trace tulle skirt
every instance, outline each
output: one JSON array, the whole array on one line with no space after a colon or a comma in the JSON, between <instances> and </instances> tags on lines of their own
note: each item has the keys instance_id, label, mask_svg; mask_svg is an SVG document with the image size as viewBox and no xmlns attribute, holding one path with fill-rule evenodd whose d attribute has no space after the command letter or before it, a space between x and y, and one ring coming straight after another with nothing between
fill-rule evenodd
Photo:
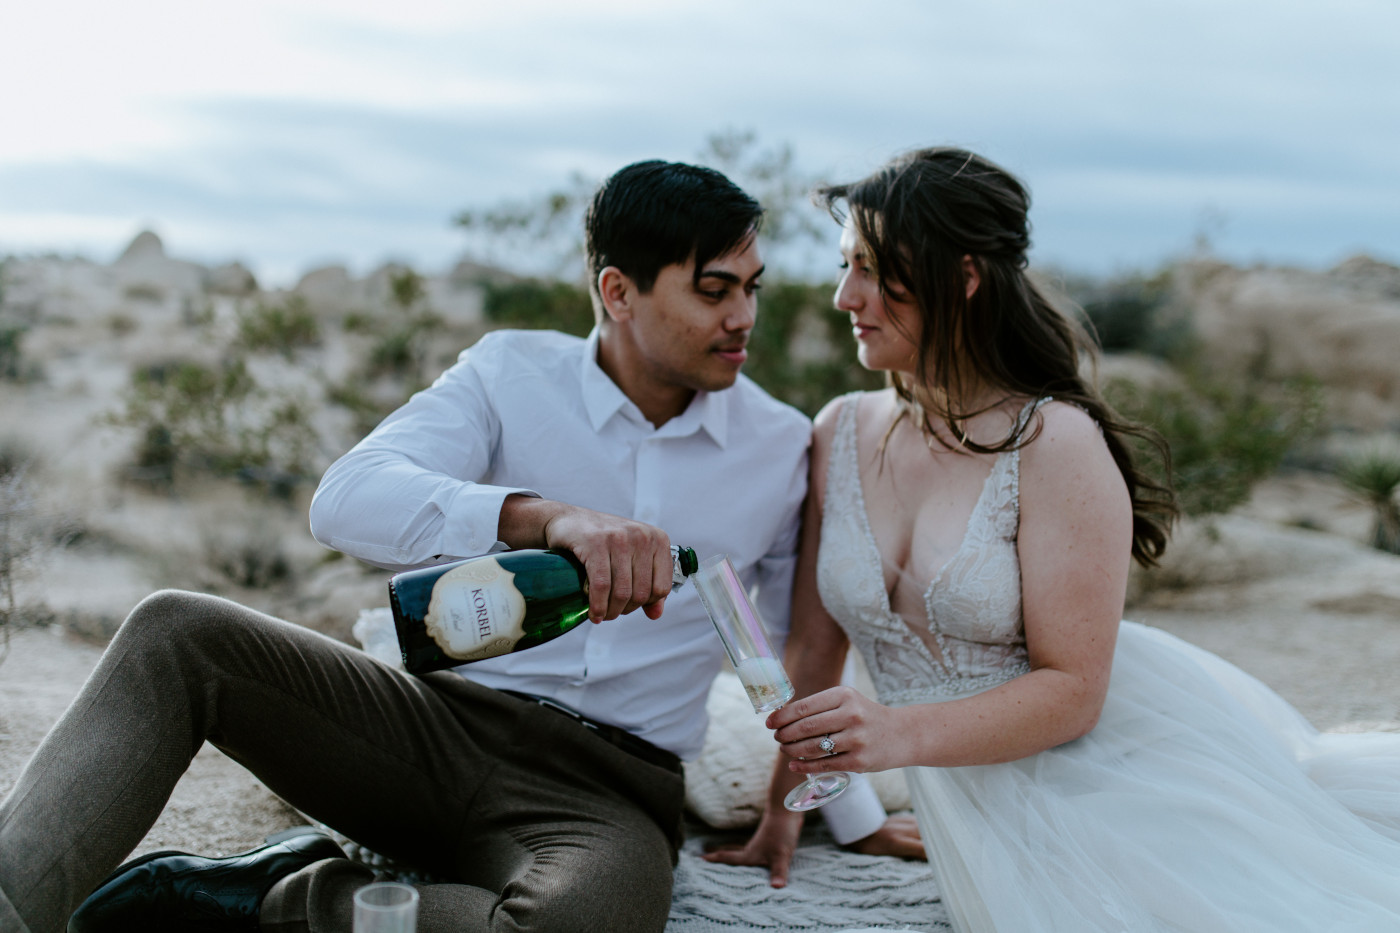
<instances>
[{"instance_id":1,"label":"tulle skirt","mask_svg":"<svg viewBox=\"0 0 1400 933\"><path fill-rule=\"evenodd\" d=\"M1223 660L1161 631L1125 622L1121 628L1108 698L1096 729L1081 739L1017 762L990 766L906 769L914 806L946 907L958 933L1090 933L1094 931L1225 933L1297 931L1400 932L1400 734L1323 735L1269 688Z\"/></svg>"}]
</instances>

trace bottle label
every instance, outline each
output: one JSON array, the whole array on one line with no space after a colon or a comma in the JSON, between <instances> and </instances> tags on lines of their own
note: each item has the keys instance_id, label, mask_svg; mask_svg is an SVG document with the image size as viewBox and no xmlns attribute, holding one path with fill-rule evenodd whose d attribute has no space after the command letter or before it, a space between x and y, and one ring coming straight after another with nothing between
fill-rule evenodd
<instances>
[{"instance_id":1,"label":"bottle label","mask_svg":"<svg viewBox=\"0 0 1400 933\"><path fill-rule=\"evenodd\" d=\"M426 631L436 644L450 657L464 661L476 661L509 653L524 634L523 624L526 612L525 599L513 583L514 574L502 567L494 558L485 557L449 570L435 583L425 617Z\"/></svg>"}]
</instances>

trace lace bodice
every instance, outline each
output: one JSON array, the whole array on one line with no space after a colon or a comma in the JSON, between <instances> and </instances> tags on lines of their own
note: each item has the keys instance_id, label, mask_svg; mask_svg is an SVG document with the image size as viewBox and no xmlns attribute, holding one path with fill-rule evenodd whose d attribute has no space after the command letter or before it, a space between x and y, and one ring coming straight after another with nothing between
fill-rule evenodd
<instances>
[{"instance_id":1,"label":"lace bodice","mask_svg":"<svg viewBox=\"0 0 1400 933\"><path fill-rule=\"evenodd\" d=\"M1029 671L1022 620L1017 536L1019 523L1019 449L999 454L969 519L965 536L953 556L934 575L924 593L925 619L906 620L892 612L885 586L882 561L866 512L858 462L856 420L858 393L843 399L830 457L824 500L817 582L822 602L863 656L882 703L894 706L964 697L993 687ZM941 656L936 655L911 627L925 624ZM1026 418L1039 403L1031 403L1021 417Z\"/></svg>"}]
</instances>

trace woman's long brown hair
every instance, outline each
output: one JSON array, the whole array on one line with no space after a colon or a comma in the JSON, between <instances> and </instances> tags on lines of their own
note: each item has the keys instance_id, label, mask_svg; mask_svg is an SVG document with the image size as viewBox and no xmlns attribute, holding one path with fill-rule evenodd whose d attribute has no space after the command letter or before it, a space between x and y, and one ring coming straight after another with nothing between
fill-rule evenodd
<instances>
[{"instance_id":1,"label":"woman's long brown hair","mask_svg":"<svg viewBox=\"0 0 1400 933\"><path fill-rule=\"evenodd\" d=\"M839 222L844 222L843 202L873 264L883 293L893 285L912 294L922 313L914 381L895 373L890 376L905 413L918 421L920 428L934 438L933 419L939 419L969 452L994 453L1021 447L1033 440L1041 428L1038 417L1016 425L1004 440L988 446L966 440L958 424L1012 397L1053 398L1077 405L1097 422L1131 497L1133 516L1132 557L1145 566L1154 565L1164 551L1177 510L1173 491L1138 468L1125 438L1137 437L1158 453L1170 477L1170 453L1163 439L1150 428L1123 420L1081 374L1083 358L1097 359L1098 347L1082 324L1056 307L1027 276L1029 192L1013 175L981 156L956 148L929 148L901 155L862 181L819 188L815 196ZM990 387L1005 395L982 409L965 410L960 403L978 387ZM971 298L967 297L964 256L974 263L981 281Z\"/></svg>"}]
</instances>

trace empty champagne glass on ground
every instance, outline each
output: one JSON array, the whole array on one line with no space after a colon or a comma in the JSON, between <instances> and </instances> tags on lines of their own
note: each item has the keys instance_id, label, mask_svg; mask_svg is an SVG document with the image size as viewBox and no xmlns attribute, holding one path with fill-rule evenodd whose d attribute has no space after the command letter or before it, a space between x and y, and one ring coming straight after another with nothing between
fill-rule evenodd
<instances>
[{"instance_id":1,"label":"empty champagne glass on ground","mask_svg":"<svg viewBox=\"0 0 1400 933\"><path fill-rule=\"evenodd\" d=\"M765 714L781 707L792 699L795 691L783 665L773 649L762 622L734 568L726 555L718 555L702 562L692 578L697 591L723 643L729 658L756 711ZM788 810L805 811L825 804L842 792L850 782L850 776L843 771L807 775L805 781L790 792L784 802Z\"/></svg>"},{"instance_id":2,"label":"empty champagne glass on ground","mask_svg":"<svg viewBox=\"0 0 1400 933\"><path fill-rule=\"evenodd\" d=\"M360 888L354 894L354 914L353 933L415 933L419 894L411 885L397 882L375 882Z\"/></svg>"}]
</instances>

